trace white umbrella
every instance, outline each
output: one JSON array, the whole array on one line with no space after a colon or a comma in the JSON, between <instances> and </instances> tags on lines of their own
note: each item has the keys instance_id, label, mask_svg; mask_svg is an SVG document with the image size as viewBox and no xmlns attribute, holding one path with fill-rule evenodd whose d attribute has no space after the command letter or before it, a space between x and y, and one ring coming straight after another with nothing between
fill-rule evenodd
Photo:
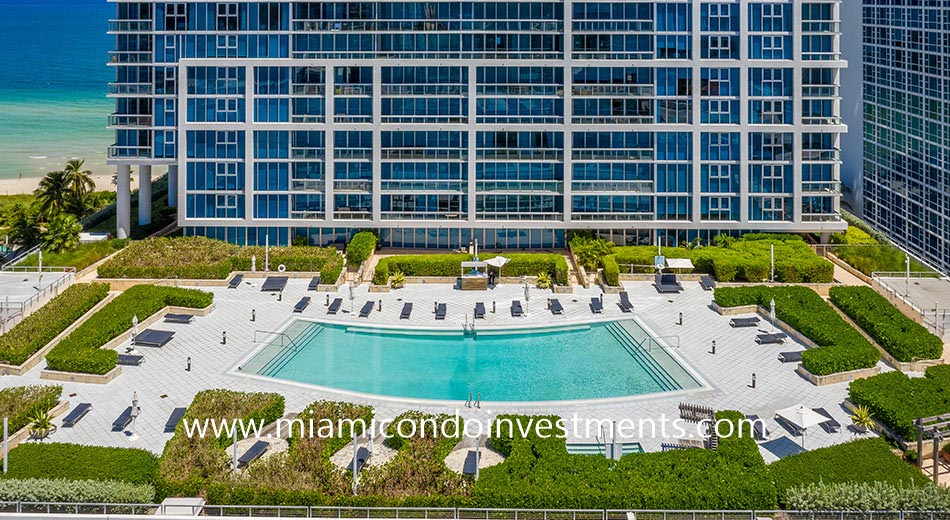
<instances>
[{"instance_id":1,"label":"white umbrella","mask_svg":"<svg viewBox=\"0 0 950 520\"><path fill-rule=\"evenodd\" d=\"M830 420L830 419L801 404L776 411L775 414L793 425L802 432L802 445L804 448L804 435L807 428L821 424Z\"/></svg>"},{"instance_id":2,"label":"white umbrella","mask_svg":"<svg viewBox=\"0 0 950 520\"><path fill-rule=\"evenodd\" d=\"M524 288L525 301L530 301L530 287L528 283L525 283Z\"/></svg>"},{"instance_id":3,"label":"white umbrella","mask_svg":"<svg viewBox=\"0 0 950 520\"><path fill-rule=\"evenodd\" d=\"M499 277L500 279L501 267L510 261L508 258L501 256L496 256L485 261L486 264L495 267L499 268Z\"/></svg>"},{"instance_id":4,"label":"white umbrella","mask_svg":"<svg viewBox=\"0 0 950 520\"><path fill-rule=\"evenodd\" d=\"M139 321L136 314L135 316L134 314L132 321L132 339L134 340L138 333L138 327Z\"/></svg>"},{"instance_id":5,"label":"white umbrella","mask_svg":"<svg viewBox=\"0 0 950 520\"><path fill-rule=\"evenodd\" d=\"M776 320L775 301L773 297L770 302L770 320L774 330Z\"/></svg>"}]
</instances>

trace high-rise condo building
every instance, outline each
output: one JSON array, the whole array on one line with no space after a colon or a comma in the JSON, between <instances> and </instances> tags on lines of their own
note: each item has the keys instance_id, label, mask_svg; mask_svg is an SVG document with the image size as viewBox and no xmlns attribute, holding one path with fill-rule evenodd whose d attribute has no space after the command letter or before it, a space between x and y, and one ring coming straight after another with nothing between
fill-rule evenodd
<instances>
[{"instance_id":1,"label":"high-rise condo building","mask_svg":"<svg viewBox=\"0 0 950 520\"><path fill-rule=\"evenodd\" d=\"M841 108L840 4L838 0L494 1L200 1L182 2L114 0L118 12L110 27L117 41L110 60L116 76L109 90L117 105L110 122L117 134L108 158L118 169L120 236L129 229L128 178L132 167L147 194L153 167L168 166L170 195L185 233L211 236L243 244L284 243L303 235L313 244L338 243L359 229L377 229L384 247L459 247L476 239L487 248L533 248L561 246L569 229L593 229L619 243L668 243L748 230L828 233L839 230Z\"/></svg>"}]
</instances>

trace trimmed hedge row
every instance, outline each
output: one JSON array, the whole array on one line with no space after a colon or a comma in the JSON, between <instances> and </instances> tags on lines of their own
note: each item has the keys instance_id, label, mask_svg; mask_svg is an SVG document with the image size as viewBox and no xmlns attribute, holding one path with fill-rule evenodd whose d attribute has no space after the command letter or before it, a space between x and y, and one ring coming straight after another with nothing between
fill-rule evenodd
<instances>
[{"instance_id":1,"label":"trimmed hedge row","mask_svg":"<svg viewBox=\"0 0 950 520\"><path fill-rule=\"evenodd\" d=\"M909 486L926 484L928 480L923 474L894 454L886 442L880 438L869 438L850 442L834 446L812 450L780 459L769 466L777 487L780 506L789 507L793 505L788 502L789 492L799 486L819 482L830 484L850 482L857 483L882 482L899 485Z\"/></svg>"},{"instance_id":2,"label":"trimmed hedge row","mask_svg":"<svg viewBox=\"0 0 950 520\"><path fill-rule=\"evenodd\" d=\"M897 309L885 298L868 286L842 286L830 288L830 300L863 329L883 348L901 362L909 362L925 359L939 359L943 352L943 341L921 325L907 317Z\"/></svg>"},{"instance_id":3,"label":"trimmed hedge row","mask_svg":"<svg viewBox=\"0 0 950 520\"><path fill-rule=\"evenodd\" d=\"M715 289L715 302L722 307L733 307L757 304L769 309L771 299L775 300L777 318L781 320L817 344L819 348L807 349L802 356L802 365L814 375L824 375L872 367L880 360L880 353L864 336L848 323L824 300L812 290L806 287L782 287L750 286L746 287L720 287Z\"/></svg>"},{"instance_id":4,"label":"trimmed hedge row","mask_svg":"<svg viewBox=\"0 0 950 520\"><path fill-rule=\"evenodd\" d=\"M98 275L102 278L160 279L171 278L194 279L225 279L233 270L249 271L252 265L252 257L257 256L257 269L264 270L265 248L261 246L242 247L221 241L199 236L184 237L162 237L133 242L121 252L98 268ZM342 270L342 259L335 248L326 248L299 246L278 247L270 247L269 256L271 269L283 263L288 271L320 271L323 279L334 284Z\"/></svg>"},{"instance_id":5,"label":"trimmed hedge row","mask_svg":"<svg viewBox=\"0 0 950 520\"><path fill-rule=\"evenodd\" d=\"M424 254L420 255L402 255L382 258L377 262L372 283L379 285L387 285L391 273L398 271L407 276L422 276L455 277L460 276L461 262L473 260L474 256L467 254ZM485 261L496 256L504 256L510 260L501 270L503 276L535 276L542 272L548 272L557 285L568 285L568 267L565 258L558 254L517 253L509 254L481 254L478 259Z\"/></svg>"},{"instance_id":6,"label":"trimmed hedge row","mask_svg":"<svg viewBox=\"0 0 950 520\"><path fill-rule=\"evenodd\" d=\"M746 238L730 242L728 247L709 246L691 249L678 247L662 249L662 254L669 258L689 258L695 266L692 272L713 274L719 282L749 281L754 283L766 280L770 277L770 245L775 247L775 281L787 283L829 283L833 281L833 264L816 253L796 235L797 239L774 240L758 240ZM650 273L654 271L653 264L656 248L652 246L626 246L613 248L618 264L640 266L633 268L639 272ZM770 234L762 236L771 238Z\"/></svg>"},{"instance_id":7,"label":"trimmed hedge row","mask_svg":"<svg viewBox=\"0 0 950 520\"><path fill-rule=\"evenodd\" d=\"M19 479L110 480L139 484L149 484L154 481L158 465L158 458L147 450L128 448L118 448L58 443L24 443L9 452L9 472L0 478Z\"/></svg>"},{"instance_id":8,"label":"trimmed hedge row","mask_svg":"<svg viewBox=\"0 0 950 520\"><path fill-rule=\"evenodd\" d=\"M920 418L950 413L950 364L927 367L924 378L912 378L901 372L895 371L880 374L873 377L852 381L849 386L849 397L853 403L866 406L876 419L882 422L906 440L916 439L916 430L913 425L913 421Z\"/></svg>"},{"instance_id":9,"label":"trimmed hedge row","mask_svg":"<svg viewBox=\"0 0 950 520\"><path fill-rule=\"evenodd\" d=\"M37 310L0 337L0 360L11 365L20 365L52 340L108 295L110 285L101 283L75 284Z\"/></svg>"},{"instance_id":10,"label":"trimmed hedge row","mask_svg":"<svg viewBox=\"0 0 950 520\"><path fill-rule=\"evenodd\" d=\"M0 391L0 416L9 418L8 427L11 434L29 425L33 416L39 412L47 412L58 404L62 391L62 387L55 385L40 386L35 384L30 386L12 387Z\"/></svg>"},{"instance_id":11,"label":"trimmed hedge row","mask_svg":"<svg viewBox=\"0 0 950 520\"><path fill-rule=\"evenodd\" d=\"M9 502L23 501L28 502L98 503L145 504L152 503L155 497L155 491L152 486L118 481L51 479L1 479L0 484L0 501Z\"/></svg>"},{"instance_id":12,"label":"trimmed hedge row","mask_svg":"<svg viewBox=\"0 0 950 520\"><path fill-rule=\"evenodd\" d=\"M601 260L603 267L603 274L605 282L608 286L619 286L620 284L619 276L620 272L619 264L617 262L616 255L611 254L603 257Z\"/></svg>"},{"instance_id":13,"label":"trimmed hedge row","mask_svg":"<svg viewBox=\"0 0 950 520\"><path fill-rule=\"evenodd\" d=\"M788 510L830 511L950 511L950 490L929 484L914 486L896 485L885 482L872 482L868 483L848 482L831 484L818 482L792 488L788 492Z\"/></svg>"},{"instance_id":14,"label":"trimmed hedge row","mask_svg":"<svg viewBox=\"0 0 950 520\"><path fill-rule=\"evenodd\" d=\"M212 305L213 294L193 289L146 285L137 285L130 288L108 303L54 347L46 356L48 367L52 370L96 374L104 374L115 368L118 358L118 352L114 350L104 350L99 348L129 329L134 316L144 320L166 306L175 306L199 309Z\"/></svg>"},{"instance_id":15,"label":"trimmed hedge row","mask_svg":"<svg viewBox=\"0 0 950 520\"><path fill-rule=\"evenodd\" d=\"M363 231L355 234L346 247L346 259L348 267L357 267L371 256L376 247L377 241L376 235L369 231Z\"/></svg>"}]
</instances>

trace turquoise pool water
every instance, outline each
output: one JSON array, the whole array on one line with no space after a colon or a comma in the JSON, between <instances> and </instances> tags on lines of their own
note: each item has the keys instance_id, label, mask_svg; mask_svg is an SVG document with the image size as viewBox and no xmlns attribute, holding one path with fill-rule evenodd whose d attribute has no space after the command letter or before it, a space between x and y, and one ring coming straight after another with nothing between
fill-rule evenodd
<instances>
[{"instance_id":1,"label":"turquoise pool water","mask_svg":"<svg viewBox=\"0 0 950 520\"><path fill-rule=\"evenodd\" d=\"M547 401L609 398L696 388L701 385L663 348L639 346L653 344L648 334L636 321L626 320L579 326L505 332L479 331L476 338L462 333L383 329L319 323L297 320L287 327L283 336L276 337L239 368L240 372L349 391L395 397L441 400L467 400L470 394L480 394L483 401Z\"/></svg>"}]
</instances>

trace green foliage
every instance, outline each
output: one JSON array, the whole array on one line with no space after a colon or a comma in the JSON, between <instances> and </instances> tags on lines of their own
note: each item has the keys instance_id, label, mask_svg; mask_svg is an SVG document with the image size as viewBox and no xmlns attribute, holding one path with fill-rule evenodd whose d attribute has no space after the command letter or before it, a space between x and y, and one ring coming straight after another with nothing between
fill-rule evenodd
<instances>
[{"instance_id":1,"label":"green foliage","mask_svg":"<svg viewBox=\"0 0 950 520\"><path fill-rule=\"evenodd\" d=\"M833 248L833 252L836 256L864 274L869 276L874 272L904 272L906 268L906 256L903 251L891 245L865 246L856 246L840 245ZM912 271L917 272L932 270L912 259Z\"/></svg>"},{"instance_id":2,"label":"green foliage","mask_svg":"<svg viewBox=\"0 0 950 520\"><path fill-rule=\"evenodd\" d=\"M778 490L779 502L781 506L792 507L789 498L800 496L792 494L792 490L809 484L821 482L827 484L884 482L895 485L915 486L927 484L927 479L923 474L894 455L885 441L880 438L869 438L850 442L830 447L812 450L784 458L771 464L769 468Z\"/></svg>"},{"instance_id":3,"label":"green foliage","mask_svg":"<svg viewBox=\"0 0 950 520\"><path fill-rule=\"evenodd\" d=\"M875 239L867 232L857 226L849 225L848 229L843 233L839 233L832 235L831 242L835 244L868 245L877 245L878 241Z\"/></svg>"},{"instance_id":4,"label":"green foliage","mask_svg":"<svg viewBox=\"0 0 950 520\"><path fill-rule=\"evenodd\" d=\"M357 267L370 257L374 251L377 243L377 239L376 235L369 231L362 231L354 235L346 247L346 255L347 265L351 267Z\"/></svg>"},{"instance_id":5,"label":"green foliage","mask_svg":"<svg viewBox=\"0 0 950 520\"><path fill-rule=\"evenodd\" d=\"M858 405L865 405L876 418L905 439L916 439L916 431L913 425L913 421L920 418L950 413L950 365L939 365L927 368L924 378L912 378L899 371L888 372L868 378L851 381L849 388L849 394L851 401Z\"/></svg>"},{"instance_id":6,"label":"green foliage","mask_svg":"<svg viewBox=\"0 0 950 520\"><path fill-rule=\"evenodd\" d=\"M20 365L52 340L108 295L109 288L108 284L94 283L92 284L74 284L65 291L48 302L42 307L25 318L0 338L0 360L11 365Z\"/></svg>"},{"instance_id":7,"label":"green foliage","mask_svg":"<svg viewBox=\"0 0 950 520\"><path fill-rule=\"evenodd\" d=\"M861 327L883 348L899 361L908 362L924 359L939 359L943 352L943 341L921 325L907 317L897 309L885 298L868 286L841 286L830 288L830 300Z\"/></svg>"},{"instance_id":8,"label":"green foliage","mask_svg":"<svg viewBox=\"0 0 950 520\"><path fill-rule=\"evenodd\" d=\"M29 422L29 432L31 436L36 439L42 440L48 437L50 433L54 430L54 426L52 422L52 416L49 411L37 410L28 418Z\"/></svg>"},{"instance_id":9,"label":"green foliage","mask_svg":"<svg viewBox=\"0 0 950 520\"><path fill-rule=\"evenodd\" d=\"M48 220L67 210L71 196L71 188L69 179L64 171L53 171L46 174L40 181L37 188L34 192L36 198L34 203L38 214L43 219Z\"/></svg>"},{"instance_id":10,"label":"green foliage","mask_svg":"<svg viewBox=\"0 0 950 520\"><path fill-rule=\"evenodd\" d=\"M89 480L45 479L2 479L0 483L0 501L7 502L23 501L28 502L98 503L147 504L152 503L155 497L155 489L149 485L112 481Z\"/></svg>"},{"instance_id":11,"label":"green foliage","mask_svg":"<svg viewBox=\"0 0 950 520\"><path fill-rule=\"evenodd\" d=\"M825 483L813 483L793 488L788 491L789 509L819 511L944 511L950 509L950 490L928 484L917 486L896 485L884 482L848 482L831 484Z\"/></svg>"},{"instance_id":12,"label":"green foliage","mask_svg":"<svg viewBox=\"0 0 950 520\"><path fill-rule=\"evenodd\" d=\"M614 247L614 243L601 238L597 238L581 235L575 235L569 242L569 246L577 259L586 269L593 270L597 268L601 263L604 257L611 254Z\"/></svg>"},{"instance_id":13,"label":"green foliage","mask_svg":"<svg viewBox=\"0 0 950 520\"><path fill-rule=\"evenodd\" d=\"M139 484L149 484L153 482L158 465L158 458L147 450L128 448L118 448L59 443L22 443L9 453L9 472L1 478L22 479L110 480Z\"/></svg>"},{"instance_id":14,"label":"green foliage","mask_svg":"<svg viewBox=\"0 0 950 520\"><path fill-rule=\"evenodd\" d=\"M619 286L620 284L619 277L620 269L616 259L616 255L606 255L601 260L604 269L603 273L604 279L608 286Z\"/></svg>"},{"instance_id":15,"label":"green foliage","mask_svg":"<svg viewBox=\"0 0 950 520\"><path fill-rule=\"evenodd\" d=\"M406 283L406 279L404 274L400 271L395 271L392 275L390 282L390 288L395 289L403 288Z\"/></svg>"},{"instance_id":16,"label":"green foliage","mask_svg":"<svg viewBox=\"0 0 950 520\"><path fill-rule=\"evenodd\" d=\"M129 239L108 239L79 245L75 250L61 253L52 253L44 250L43 255L44 265L54 266L73 267L80 271L111 254L125 247L129 243ZM34 254L18 263L19 266L38 266L38 255Z\"/></svg>"},{"instance_id":17,"label":"green foliage","mask_svg":"<svg viewBox=\"0 0 950 520\"><path fill-rule=\"evenodd\" d=\"M745 241L763 241L761 240L786 242L791 241L804 242L804 238L800 235L783 233L746 233L741 236L740 240Z\"/></svg>"},{"instance_id":18,"label":"green foliage","mask_svg":"<svg viewBox=\"0 0 950 520\"><path fill-rule=\"evenodd\" d=\"M43 248L55 253L62 253L75 250L79 246L80 234L82 227L74 215L63 213L55 216L49 221L41 236Z\"/></svg>"},{"instance_id":19,"label":"green foliage","mask_svg":"<svg viewBox=\"0 0 950 520\"><path fill-rule=\"evenodd\" d=\"M195 237L155 238L133 242L123 251L98 268L98 275L103 278L128 278L151 279L179 278L186 279L225 279L233 271L249 271L252 264L252 256L257 256L257 269L264 269L265 248L261 246L242 247L209 238L194 236ZM303 247L275 247L270 248L269 255L271 269L283 264L287 271L319 271L324 280L334 284L342 269L342 259L335 248Z\"/></svg>"},{"instance_id":20,"label":"green foliage","mask_svg":"<svg viewBox=\"0 0 950 520\"><path fill-rule=\"evenodd\" d=\"M214 294L192 289L146 285L137 285L130 288L108 303L54 347L46 356L48 367L52 370L97 374L105 374L116 366L118 355L117 351L100 349L104 344L131 328L133 317L137 316L140 320L144 320L166 306L174 306L200 309L211 305Z\"/></svg>"},{"instance_id":21,"label":"green foliage","mask_svg":"<svg viewBox=\"0 0 950 520\"><path fill-rule=\"evenodd\" d=\"M552 283L550 274L545 271L540 272L537 277L536 284L537 288L542 289L546 289L550 288Z\"/></svg>"},{"instance_id":22,"label":"green foliage","mask_svg":"<svg viewBox=\"0 0 950 520\"><path fill-rule=\"evenodd\" d=\"M473 256L468 254L424 254L420 255L399 255L379 259L374 272L373 283L377 285L387 285L391 272L399 271L409 276L456 277L460 275L461 262L473 260ZM480 260L487 260L496 256L504 256L510 260L502 269L503 276L535 276L541 272L547 272L553 275L553 279L557 285L568 285L568 270L567 263L563 256L558 254L518 253L509 254L480 254Z\"/></svg>"},{"instance_id":23,"label":"green foliage","mask_svg":"<svg viewBox=\"0 0 950 520\"><path fill-rule=\"evenodd\" d=\"M10 229L8 233L10 241L21 246L30 246L34 245L40 241L41 235L38 213L28 206L17 204L8 212L5 220Z\"/></svg>"},{"instance_id":24,"label":"green foliage","mask_svg":"<svg viewBox=\"0 0 950 520\"><path fill-rule=\"evenodd\" d=\"M815 375L826 375L834 373L872 367L880 360L880 353L864 336L842 318L830 305L811 289L804 287L782 287L749 286L745 287L718 287L715 291L715 301L722 307L732 307L757 304L769 309L771 299L775 300L777 318L781 320L817 344L819 348L807 349L802 356L802 363L808 371Z\"/></svg>"},{"instance_id":25,"label":"green foliage","mask_svg":"<svg viewBox=\"0 0 950 520\"><path fill-rule=\"evenodd\" d=\"M40 412L47 412L56 406L61 395L62 387L58 386L32 386L11 387L0 391L0 416L9 418L8 428L11 434L29 425L34 417Z\"/></svg>"}]
</instances>

